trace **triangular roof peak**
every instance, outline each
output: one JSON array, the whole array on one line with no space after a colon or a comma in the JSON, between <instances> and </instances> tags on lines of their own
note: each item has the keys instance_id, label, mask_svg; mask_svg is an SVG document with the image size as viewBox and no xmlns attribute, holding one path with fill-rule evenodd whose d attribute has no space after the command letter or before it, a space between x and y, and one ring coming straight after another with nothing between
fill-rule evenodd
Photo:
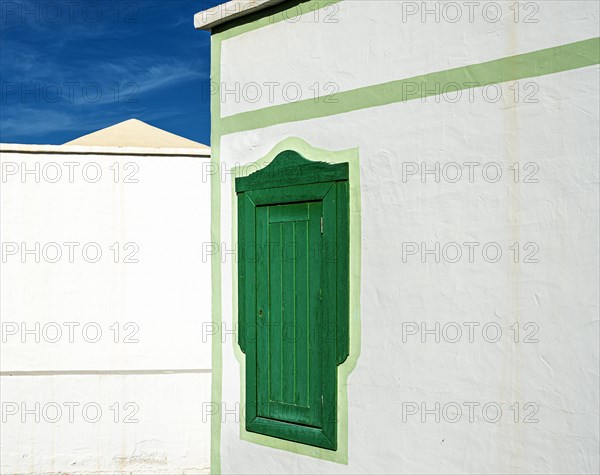
<instances>
[{"instance_id":1,"label":"triangular roof peak","mask_svg":"<svg viewBox=\"0 0 600 475\"><path fill-rule=\"evenodd\" d=\"M210 151L209 147L205 145L168 132L148 124L137 119L130 119L125 121L83 136L64 144L65 145L92 146L125 147L162 148L172 148L203 149Z\"/></svg>"}]
</instances>

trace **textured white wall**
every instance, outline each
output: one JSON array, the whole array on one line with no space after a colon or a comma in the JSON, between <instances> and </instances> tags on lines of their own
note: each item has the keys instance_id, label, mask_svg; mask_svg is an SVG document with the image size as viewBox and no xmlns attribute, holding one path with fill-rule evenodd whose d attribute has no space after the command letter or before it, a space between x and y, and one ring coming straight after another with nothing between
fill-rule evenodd
<instances>
[{"instance_id":1,"label":"textured white wall","mask_svg":"<svg viewBox=\"0 0 600 475\"><path fill-rule=\"evenodd\" d=\"M337 150L359 147L362 212L361 356L348 381L349 415L349 464L345 466L243 441L235 417L223 417L221 454L223 473L597 473L599 469L598 292L599 285L598 132L599 70L597 66L502 85L502 98L497 102L486 100L478 89L472 100L466 92L456 104L442 96L228 135L221 139L221 160L229 167L256 161L287 137L300 137L315 147ZM351 87L386 79L386 62L369 61L371 79L343 59L356 57L348 46L357 31L340 22L336 41L326 41L330 26L306 26L311 35L295 35L291 58L273 58L264 45L280 44L301 27L280 23L224 42L222 62L225 81L284 80L292 63L295 81L308 83L324 71ZM430 63L452 49L462 57L453 66L512 54L511 41L519 53L595 36L587 30L599 20L593 11L587 20L577 20L579 11L563 2L536 2L543 9L565 8L566 17L549 18L532 33L535 45L525 41L528 26L512 39L498 26L486 37L484 29L455 36L421 37L416 25L409 43L384 40L399 35L394 22L379 11L362 17L363 29L375 24L382 29L369 45L369 50L410 51L405 75L402 63L393 62L401 77L451 66L444 62ZM223 350L223 404L230 408L240 401L239 365L233 353L233 340L228 338ZM222 183L221 238L231 240L231 180ZM223 263L223 320L232 321L232 260ZM453 184L456 168L446 168L438 183L433 175L411 174L415 166L443 167L452 162L460 163L464 177ZM434 255L409 255L412 243L440 248L439 263ZM259 75L243 58L265 47ZM257 107L241 103L225 106L223 116ZM434 335L410 334L425 323L429 329L440 328L439 343ZM536 91L529 102L514 96L514 90ZM356 10L365 2L344 2L341 9ZM479 162L471 181L465 162ZM452 264L456 243L461 247L463 258ZM491 262L495 246L503 251L499 262ZM477 243L472 263L466 243ZM491 243L490 253L484 258L481 248ZM516 163L521 173L516 181L512 167ZM520 251L518 259L510 248L516 243ZM472 402L475 411L471 421L468 408ZM435 412L423 415L422 404ZM446 45L438 51L430 41ZM463 335L454 343L456 327ZM497 168L504 174L494 183ZM297 66L315 60L311 68ZM503 412L494 422L496 407ZM487 180L481 173L487 163ZM498 327L503 333L495 343Z\"/></svg>"},{"instance_id":2,"label":"textured white wall","mask_svg":"<svg viewBox=\"0 0 600 475\"><path fill-rule=\"evenodd\" d=\"M351 0L297 17L289 14L288 19L227 40L222 44L222 53L232 67L223 67L220 86L222 117L274 105L288 103L297 99L314 99L320 96L452 68L479 63L597 37L599 18L597 4L588 1L488 2L395 1ZM277 51L269 46L277 44Z\"/></svg>"},{"instance_id":3,"label":"textured white wall","mask_svg":"<svg viewBox=\"0 0 600 475\"><path fill-rule=\"evenodd\" d=\"M210 401L211 357L207 323L211 318L210 265L202 256L202 243L210 241L210 185L203 175L208 157L121 155L71 155L2 152L1 156L1 323L2 473L206 473L209 465L210 431L202 401ZM22 176L23 168L32 171L39 167L39 184L35 172ZM95 250L98 246L103 253L96 263ZM102 177L96 181L96 170L101 169ZM62 257L56 260L56 249L61 249ZM34 252L22 255L23 247ZM58 169L63 176L56 181Z\"/></svg>"}]
</instances>

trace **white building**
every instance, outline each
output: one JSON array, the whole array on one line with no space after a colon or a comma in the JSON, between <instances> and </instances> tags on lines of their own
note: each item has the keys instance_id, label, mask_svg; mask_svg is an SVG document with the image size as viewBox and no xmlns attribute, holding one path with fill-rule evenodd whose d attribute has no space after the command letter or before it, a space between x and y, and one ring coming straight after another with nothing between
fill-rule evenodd
<instances>
[{"instance_id":1,"label":"white building","mask_svg":"<svg viewBox=\"0 0 600 475\"><path fill-rule=\"evenodd\" d=\"M80 473L209 473L210 428L205 422L207 408L198 402L210 400L211 359L209 339L203 337L211 318L210 269L203 261L202 244L210 241L209 148L132 119L60 146L1 144L1 237L2 245L0 309L2 330L0 380L2 412L0 472L8 474Z\"/></svg>"},{"instance_id":2,"label":"white building","mask_svg":"<svg viewBox=\"0 0 600 475\"><path fill-rule=\"evenodd\" d=\"M585 1L522 2L286 1L234 1L196 15L196 27L212 31L212 239L220 245L212 260L213 325L226 331L215 334L213 342L211 471L227 473L593 473L599 472L599 363L598 150L599 72L598 4ZM323 246L317 258L321 270L307 269L306 252L287 257L274 246L314 240L336 244L335 267L328 264ZM299 325L308 314L308 343ZM266 244L270 258L264 260L259 252ZM286 340L286 323L295 335Z\"/></svg>"}]
</instances>

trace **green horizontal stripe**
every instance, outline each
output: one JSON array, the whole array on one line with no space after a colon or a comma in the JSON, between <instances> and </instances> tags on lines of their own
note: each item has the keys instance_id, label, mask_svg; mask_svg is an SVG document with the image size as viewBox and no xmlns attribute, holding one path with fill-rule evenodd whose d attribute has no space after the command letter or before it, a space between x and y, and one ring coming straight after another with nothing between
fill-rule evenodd
<instances>
[{"instance_id":1,"label":"green horizontal stripe","mask_svg":"<svg viewBox=\"0 0 600 475\"><path fill-rule=\"evenodd\" d=\"M417 99L440 94L440 89L449 92L527 78L536 77L594 65L600 63L600 37L587 40L481 63L360 88L335 94L329 103L312 99L272 106L258 110L241 113L220 119L220 129L221 135L266 127L283 123L306 120Z\"/></svg>"}]
</instances>

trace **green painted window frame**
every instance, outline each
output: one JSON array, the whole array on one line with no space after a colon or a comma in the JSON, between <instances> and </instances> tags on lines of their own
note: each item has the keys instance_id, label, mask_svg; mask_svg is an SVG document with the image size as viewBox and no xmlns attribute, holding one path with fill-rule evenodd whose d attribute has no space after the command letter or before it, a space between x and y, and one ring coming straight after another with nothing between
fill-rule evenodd
<instances>
[{"instance_id":1,"label":"green painted window frame","mask_svg":"<svg viewBox=\"0 0 600 475\"><path fill-rule=\"evenodd\" d=\"M238 225L238 343L246 358L246 381L245 422L247 431L337 451L337 366L345 362L349 352L349 163L332 164L308 160L293 150L287 150L278 154L268 166L248 176L236 178ZM259 415L259 407L257 370L258 344L257 331L259 307L257 285L257 212L262 207L307 202L322 202L322 244L323 254L321 276L322 297L318 325L327 331L317 331L319 356L323 356L319 365L321 400L318 424L306 425Z\"/></svg>"}]
</instances>

